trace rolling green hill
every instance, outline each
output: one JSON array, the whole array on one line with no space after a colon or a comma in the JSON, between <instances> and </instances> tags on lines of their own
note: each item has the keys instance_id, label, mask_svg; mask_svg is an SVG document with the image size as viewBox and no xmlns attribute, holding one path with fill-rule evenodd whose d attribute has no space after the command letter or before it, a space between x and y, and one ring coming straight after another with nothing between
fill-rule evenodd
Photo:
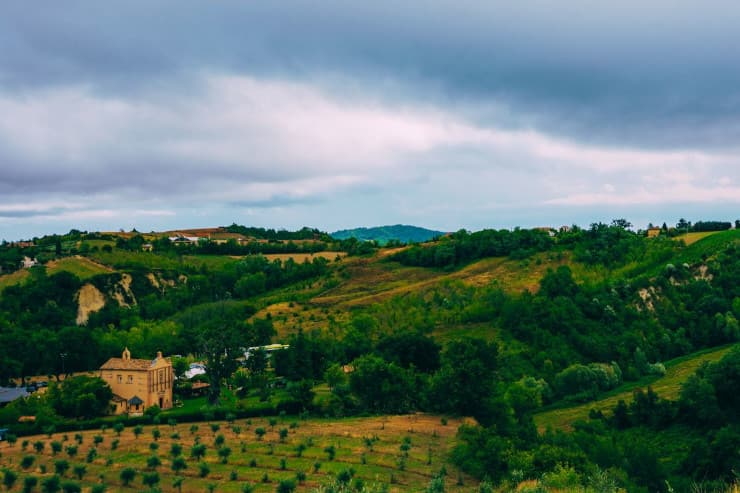
<instances>
[{"instance_id":1,"label":"rolling green hill","mask_svg":"<svg viewBox=\"0 0 740 493\"><path fill-rule=\"evenodd\" d=\"M372 227L368 228L364 227L337 231L330 234L333 238L341 240L352 238L364 241L376 241L382 245L386 244L389 240L395 240L405 243L415 243L428 241L446 234L444 232L432 230L416 226L404 225L397 225Z\"/></svg>"}]
</instances>

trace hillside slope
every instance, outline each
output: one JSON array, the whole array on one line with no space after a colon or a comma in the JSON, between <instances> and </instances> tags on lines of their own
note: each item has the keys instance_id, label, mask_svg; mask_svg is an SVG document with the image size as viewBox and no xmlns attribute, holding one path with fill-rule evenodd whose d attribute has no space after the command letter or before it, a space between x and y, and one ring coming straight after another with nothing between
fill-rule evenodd
<instances>
[{"instance_id":1,"label":"hillside slope","mask_svg":"<svg viewBox=\"0 0 740 493\"><path fill-rule=\"evenodd\" d=\"M673 400L678 398L682 384L690 376L704 363L713 363L718 361L732 350L735 344L714 349L705 350L666 362L666 374L661 377L649 377L637 382L630 382L594 401L576 405L556 408L538 413L534 415L534 420L539 430L543 431L548 428L556 430L570 430L574 422L587 419L591 410L601 411L605 415L610 415L620 399L628 403L632 401L633 391L650 387L662 398Z\"/></svg>"}]
</instances>

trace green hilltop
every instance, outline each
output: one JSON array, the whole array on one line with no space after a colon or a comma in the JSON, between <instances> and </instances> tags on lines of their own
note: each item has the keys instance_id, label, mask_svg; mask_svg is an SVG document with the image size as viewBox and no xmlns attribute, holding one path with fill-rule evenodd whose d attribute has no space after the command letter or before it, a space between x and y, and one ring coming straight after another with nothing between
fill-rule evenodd
<instances>
[{"instance_id":1,"label":"green hilltop","mask_svg":"<svg viewBox=\"0 0 740 493\"><path fill-rule=\"evenodd\" d=\"M354 238L364 241L375 241L382 245L394 240L403 243L417 243L429 241L444 235L444 232L432 230L415 226L399 224L395 225L372 227L363 227L351 229L341 230L331 233L331 236L336 239L343 240Z\"/></svg>"}]
</instances>

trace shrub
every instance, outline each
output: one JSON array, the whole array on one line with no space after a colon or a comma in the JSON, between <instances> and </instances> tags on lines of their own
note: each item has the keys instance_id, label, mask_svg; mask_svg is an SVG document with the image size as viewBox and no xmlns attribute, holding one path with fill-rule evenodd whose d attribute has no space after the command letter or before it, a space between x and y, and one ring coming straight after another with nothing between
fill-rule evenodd
<instances>
[{"instance_id":1,"label":"shrub","mask_svg":"<svg viewBox=\"0 0 740 493\"><path fill-rule=\"evenodd\" d=\"M21 466L24 470L29 468L34 464L35 460L35 456L29 455L25 455L21 460Z\"/></svg>"},{"instance_id":2,"label":"shrub","mask_svg":"<svg viewBox=\"0 0 740 493\"><path fill-rule=\"evenodd\" d=\"M289 479L285 479L280 481L276 489L277 493L291 493L295 490L296 486L295 481Z\"/></svg>"},{"instance_id":3,"label":"shrub","mask_svg":"<svg viewBox=\"0 0 740 493\"><path fill-rule=\"evenodd\" d=\"M65 448L66 452L70 458L72 458L76 456L78 450L78 446L70 445Z\"/></svg>"},{"instance_id":4,"label":"shrub","mask_svg":"<svg viewBox=\"0 0 740 493\"><path fill-rule=\"evenodd\" d=\"M147 460L147 467L151 469L155 469L159 466L161 465L161 460L156 456L150 456Z\"/></svg>"},{"instance_id":5,"label":"shrub","mask_svg":"<svg viewBox=\"0 0 740 493\"><path fill-rule=\"evenodd\" d=\"M173 471L177 474L182 470L186 469L187 468L187 464L184 458L182 457L176 457L172 462L171 467Z\"/></svg>"},{"instance_id":6,"label":"shrub","mask_svg":"<svg viewBox=\"0 0 740 493\"><path fill-rule=\"evenodd\" d=\"M207 476L210 472L210 469L206 462L202 462L198 464L199 473L199 477L203 478Z\"/></svg>"},{"instance_id":7,"label":"shrub","mask_svg":"<svg viewBox=\"0 0 740 493\"><path fill-rule=\"evenodd\" d=\"M119 477L121 481L124 486L128 486L134 479L137 473L135 469L128 467L121 470Z\"/></svg>"},{"instance_id":8,"label":"shrub","mask_svg":"<svg viewBox=\"0 0 740 493\"><path fill-rule=\"evenodd\" d=\"M59 476L55 475L47 478L42 481L42 490L46 493L55 493L59 491L61 487L60 484L61 482Z\"/></svg>"},{"instance_id":9,"label":"shrub","mask_svg":"<svg viewBox=\"0 0 740 493\"><path fill-rule=\"evenodd\" d=\"M17 474L8 468L3 471L3 483L7 490L12 489L14 485L17 480Z\"/></svg>"},{"instance_id":10,"label":"shrub","mask_svg":"<svg viewBox=\"0 0 740 493\"><path fill-rule=\"evenodd\" d=\"M177 443L173 443L171 446L170 451L170 455L174 457L180 456L182 453L182 445Z\"/></svg>"},{"instance_id":11,"label":"shrub","mask_svg":"<svg viewBox=\"0 0 740 493\"><path fill-rule=\"evenodd\" d=\"M266 430L264 428L260 427L259 427L255 429L255 434L257 435L257 439L260 440L262 440L263 436L266 434Z\"/></svg>"},{"instance_id":12,"label":"shrub","mask_svg":"<svg viewBox=\"0 0 740 493\"><path fill-rule=\"evenodd\" d=\"M28 476L24 478L23 489L23 493L31 493L32 491L36 486L38 482L37 478L33 476Z\"/></svg>"},{"instance_id":13,"label":"shrub","mask_svg":"<svg viewBox=\"0 0 740 493\"><path fill-rule=\"evenodd\" d=\"M226 464L231 453L231 449L228 447L223 447L218 450L218 454L221 459L222 464Z\"/></svg>"},{"instance_id":14,"label":"shrub","mask_svg":"<svg viewBox=\"0 0 740 493\"><path fill-rule=\"evenodd\" d=\"M155 471L156 472L146 473L144 474L142 480L143 484L152 488L160 482L160 478L159 474Z\"/></svg>"},{"instance_id":15,"label":"shrub","mask_svg":"<svg viewBox=\"0 0 740 493\"><path fill-rule=\"evenodd\" d=\"M190 455L197 460L201 459L205 456L206 450L206 446L202 444L197 444L199 445L194 445L191 449Z\"/></svg>"},{"instance_id":16,"label":"shrub","mask_svg":"<svg viewBox=\"0 0 740 493\"><path fill-rule=\"evenodd\" d=\"M326 447L325 446L324 451L328 456L328 460L330 461L334 460L336 454L336 450L334 446L335 445L330 445Z\"/></svg>"},{"instance_id":17,"label":"shrub","mask_svg":"<svg viewBox=\"0 0 740 493\"><path fill-rule=\"evenodd\" d=\"M79 484L73 481L66 481L61 484L62 491L65 493L79 493L81 492L81 488Z\"/></svg>"},{"instance_id":18,"label":"shrub","mask_svg":"<svg viewBox=\"0 0 740 493\"><path fill-rule=\"evenodd\" d=\"M82 480L82 479L86 473L86 466L82 464L74 465L73 472L78 479L78 480Z\"/></svg>"}]
</instances>

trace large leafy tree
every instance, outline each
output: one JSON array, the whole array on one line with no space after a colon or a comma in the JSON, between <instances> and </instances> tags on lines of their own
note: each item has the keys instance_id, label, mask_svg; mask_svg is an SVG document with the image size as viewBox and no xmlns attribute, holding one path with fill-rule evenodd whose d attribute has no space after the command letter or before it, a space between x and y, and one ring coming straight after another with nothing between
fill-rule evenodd
<instances>
[{"instance_id":1,"label":"large leafy tree","mask_svg":"<svg viewBox=\"0 0 740 493\"><path fill-rule=\"evenodd\" d=\"M415 380L411 372L393 363L389 363L381 358L374 355L365 355L353 361L354 370L350 375L350 387L352 391L359 399L362 406L369 411L387 413L398 413L407 412L415 407L415 397L418 393Z\"/></svg>"},{"instance_id":2,"label":"large leafy tree","mask_svg":"<svg viewBox=\"0 0 740 493\"><path fill-rule=\"evenodd\" d=\"M203 307L189 319L187 323L192 324L191 333L195 334L198 351L204 358L206 362L206 370L210 380L208 402L215 405L219 403L223 381L231 376L239 366L237 359L243 355L243 348L259 343L256 333L249 324L245 323L245 318L253 312L252 308L231 302L221 302Z\"/></svg>"},{"instance_id":3,"label":"large leafy tree","mask_svg":"<svg viewBox=\"0 0 740 493\"><path fill-rule=\"evenodd\" d=\"M53 384L48 391L49 401L51 405L60 416L88 418L105 414L109 408L110 401L113 395L112 391L108 384L98 377L79 376L63 380L62 384Z\"/></svg>"},{"instance_id":4,"label":"large leafy tree","mask_svg":"<svg viewBox=\"0 0 740 493\"><path fill-rule=\"evenodd\" d=\"M493 402L497 382L498 352L496 344L472 337L449 342L442 356L442 366L432 379L431 405L440 411L465 416L476 416L482 423L495 419L489 414L496 406Z\"/></svg>"}]
</instances>

